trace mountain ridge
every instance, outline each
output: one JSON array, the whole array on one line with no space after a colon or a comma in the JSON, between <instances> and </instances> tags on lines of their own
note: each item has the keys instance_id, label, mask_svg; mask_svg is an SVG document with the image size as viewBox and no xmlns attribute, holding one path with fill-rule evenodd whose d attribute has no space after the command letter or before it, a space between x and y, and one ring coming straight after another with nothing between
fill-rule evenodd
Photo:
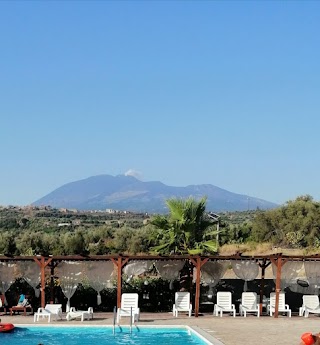
<instances>
[{"instance_id":1,"label":"mountain ridge","mask_svg":"<svg viewBox=\"0 0 320 345\"><path fill-rule=\"evenodd\" d=\"M151 181L143 182L132 176L118 175L114 176L110 175L97 175L64 184L31 204L35 206L48 205L57 208L73 208L81 210L94 210L113 209L125 211L140 212L167 213L167 209L165 204L165 200L171 198L186 198L191 196L195 198L207 197L207 210L218 212L225 211L240 211L260 209L268 209L277 207L278 205L272 202L250 196L234 193L211 184L191 185L183 187L169 186L159 181Z\"/></svg>"}]
</instances>

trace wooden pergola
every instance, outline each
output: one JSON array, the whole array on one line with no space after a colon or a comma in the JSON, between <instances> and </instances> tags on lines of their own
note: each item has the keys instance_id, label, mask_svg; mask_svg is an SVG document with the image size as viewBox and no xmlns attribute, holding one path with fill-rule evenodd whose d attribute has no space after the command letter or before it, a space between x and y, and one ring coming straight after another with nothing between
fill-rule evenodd
<instances>
[{"instance_id":1,"label":"wooden pergola","mask_svg":"<svg viewBox=\"0 0 320 345\"><path fill-rule=\"evenodd\" d=\"M41 255L33 256L20 256L14 257L0 256L0 262L17 261L34 261L39 265L40 271L40 276L41 306L44 307L46 302L45 291L45 271L46 267L50 267L51 271L51 276L53 276L55 267L62 261L112 261L117 268L117 307L120 307L122 290L122 270L127 263L131 260L183 260L188 261L196 268L195 291L195 299L194 314L197 318L199 314L200 300L201 272L201 268L207 261L224 260L255 260L259 265L261 269L260 300L260 308L262 309L264 290L265 271L268 266L273 263L277 269L276 280L275 284L276 300L274 317L278 319L279 295L281 288L281 270L283 265L289 261L315 261L320 260L320 255L306 256L289 256L278 254L259 256L243 256L239 254L228 256L213 255L209 256L172 255L168 256L144 255L95 255L83 256L79 255L65 256L45 256ZM51 298L53 304L53 296Z\"/></svg>"}]
</instances>

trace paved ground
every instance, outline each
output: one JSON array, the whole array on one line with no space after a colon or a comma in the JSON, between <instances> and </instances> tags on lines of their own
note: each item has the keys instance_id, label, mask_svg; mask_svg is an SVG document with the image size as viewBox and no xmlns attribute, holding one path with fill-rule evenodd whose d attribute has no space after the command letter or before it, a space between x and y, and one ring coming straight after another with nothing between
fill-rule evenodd
<instances>
[{"instance_id":1,"label":"paved ground","mask_svg":"<svg viewBox=\"0 0 320 345\"><path fill-rule=\"evenodd\" d=\"M307 318L296 316L289 318L285 316L281 316L277 319L267 316L263 316L259 318L251 315L246 318L238 316L234 318L228 315L222 317L215 317L211 314L202 315L197 318L193 317L190 318L184 315L174 318L171 313L142 313L138 325L185 325L196 326L202 329L226 345L255 345L259 344L270 345L292 345L299 344L301 334L308 331L313 332L320 332L320 317L313 315ZM94 324L101 325L113 325L113 313L95 313L93 320L81 322L80 320L67 322L65 318L65 313L62 321L52 321L51 324L60 325L90 325ZM14 316L6 315L0 316L3 322L7 322L15 324L17 326L27 324L34 324L32 315L28 316L18 315ZM123 318L121 324L128 324L128 318ZM37 324L47 324L47 319L38 322Z\"/></svg>"}]
</instances>

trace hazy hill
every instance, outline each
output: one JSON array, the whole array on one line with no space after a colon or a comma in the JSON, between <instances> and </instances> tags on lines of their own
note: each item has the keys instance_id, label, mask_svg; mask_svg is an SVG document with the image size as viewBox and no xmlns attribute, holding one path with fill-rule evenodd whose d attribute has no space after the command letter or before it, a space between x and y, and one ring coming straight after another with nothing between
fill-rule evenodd
<instances>
[{"instance_id":1,"label":"hazy hill","mask_svg":"<svg viewBox=\"0 0 320 345\"><path fill-rule=\"evenodd\" d=\"M166 213L165 200L172 197L178 197L185 198L191 196L199 198L207 195L207 210L219 212L222 211L241 211L251 209L253 210L258 208L263 209L273 208L279 206L274 203L249 196L233 193L210 184L196 185L191 185L184 187L180 187L168 186L158 181L150 182L143 182L131 176L120 175L116 176L106 175L99 175L66 184L60 187L33 203L33 205L49 205L56 208L74 208L82 210L103 210L108 209L125 210L137 212L143 212Z\"/></svg>"}]
</instances>

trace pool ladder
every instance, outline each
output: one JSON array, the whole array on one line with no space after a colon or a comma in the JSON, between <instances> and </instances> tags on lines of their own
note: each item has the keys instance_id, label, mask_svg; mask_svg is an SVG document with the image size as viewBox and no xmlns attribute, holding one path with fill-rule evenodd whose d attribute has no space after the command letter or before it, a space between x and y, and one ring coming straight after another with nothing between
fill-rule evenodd
<instances>
[{"instance_id":1,"label":"pool ladder","mask_svg":"<svg viewBox=\"0 0 320 345\"><path fill-rule=\"evenodd\" d=\"M118 307L114 306L113 315L113 335L115 335L116 317L117 319L117 308Z\"/></svg>"},{"instance_id":2,"label":"pool ladder","mask_svg":"<svg viewBox=\"0 0 320 345\"><path fill-rule=\"evenodd\" d=\"M115 305L113 313L113 335L115 335L115 331L117 315L117 308ZM133 325L132 316L133 316L132 307L130 309L130 334L132 334L132 323Z\"/></svg>"}]
</instances>

